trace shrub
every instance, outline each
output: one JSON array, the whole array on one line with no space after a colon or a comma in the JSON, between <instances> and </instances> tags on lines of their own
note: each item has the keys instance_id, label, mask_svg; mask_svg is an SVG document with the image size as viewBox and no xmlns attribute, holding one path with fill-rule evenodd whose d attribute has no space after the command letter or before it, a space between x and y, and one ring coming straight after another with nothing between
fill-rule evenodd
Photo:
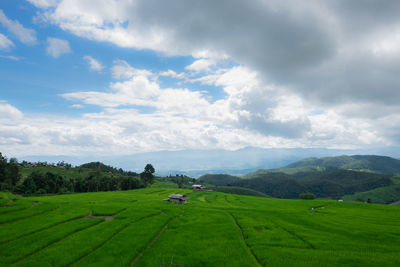
<instances>
[{"instance_id":1,"label":"shrub","mask_svg":"<svg viewBox=\"0 0 400 267\"><path fill-rule=\"evenodd\" d=\"M310 200L315 199L315 195L313 193L309 192L305 193L302 193L299 195L301 199L303 199Z\"/></svg>"}]
</instances>

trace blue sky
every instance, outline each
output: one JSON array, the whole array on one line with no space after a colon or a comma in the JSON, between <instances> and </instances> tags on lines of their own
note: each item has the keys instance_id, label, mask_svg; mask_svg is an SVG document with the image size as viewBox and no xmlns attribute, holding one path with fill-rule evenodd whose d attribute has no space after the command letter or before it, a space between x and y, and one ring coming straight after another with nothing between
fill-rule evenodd
<instances>
[{"instance_id":1,"label":"blue sky","mask_svg":"<svg viewBox=\"0 0 400 267\"><path fill-rule=\"evenodd\" d=\"M398 13L400 6L396 1L386 1L385 6L376 1L322 3L318 1L231 1L135 0L3 0L0 4L0 151L8 156L55 155L95 157L98 153L117 156L166 150L215 149L234 150L246 147L275 148L308 148L363 149L398 147L400 140L399 85L400 33Z\"/></svg>"}]
</instances>

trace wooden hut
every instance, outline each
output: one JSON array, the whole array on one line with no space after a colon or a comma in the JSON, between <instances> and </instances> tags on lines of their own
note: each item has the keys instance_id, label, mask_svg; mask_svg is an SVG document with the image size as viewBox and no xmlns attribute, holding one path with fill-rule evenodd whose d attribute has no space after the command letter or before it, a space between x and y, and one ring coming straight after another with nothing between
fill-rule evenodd
<instances>
[{"instance_id":1,"label":"wooden hut","mask_svg":"<svg viewBox=\"0 0 400 267\"><path fill-rule=\"evenodd\" d=\"M179 194L171 194L168 199L164 199L164 201L165 201L173 202L181 204L185 204L187 203L186 200L190 198L185 195Z\"/></svg>"},{"instance_id":2,"label":"wooden hut","mask_svg":"<svg viewBox=\"0 0 400 267\"><path fill-rule=\"evenodd\" d=\"M192 190L196 190L203 191L204 190L204 186L203 185L195 184L193 185L192 186Z\"/></svg>"}]
</instances>

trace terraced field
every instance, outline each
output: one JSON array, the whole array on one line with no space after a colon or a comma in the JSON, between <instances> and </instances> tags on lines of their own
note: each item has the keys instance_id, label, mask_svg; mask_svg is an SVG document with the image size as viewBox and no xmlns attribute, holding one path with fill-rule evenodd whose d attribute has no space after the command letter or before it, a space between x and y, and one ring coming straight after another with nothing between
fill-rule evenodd
<instances>
[{"instance_id":1,"label":"terraced field","mask_svg":"<svg viewBox=\"0 0 400 267\"><path fill-rule=\"evenodd\" d=\"M400 266L400 207L349 202L341 202L321 200L286 200L234 195L215 192L193 192L181 189L161 188L153 188L129 191L88 193L39 197L17 198L9 194L0 193L0 265L24 266L213 266ZM161 201L172 193L184 193L190 195L189 204L181 205Z\"/></svg>"}]
</instances>

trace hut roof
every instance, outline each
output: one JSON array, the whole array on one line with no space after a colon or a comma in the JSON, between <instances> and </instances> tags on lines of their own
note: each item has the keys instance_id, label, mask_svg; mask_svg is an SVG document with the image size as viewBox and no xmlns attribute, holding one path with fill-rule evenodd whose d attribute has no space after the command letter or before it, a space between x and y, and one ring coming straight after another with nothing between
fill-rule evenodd
<instances>
[{"instance_id":1,"label":"hut roof","mask_svg":"<svg viewBox=\"0 0 400 267\"><path fill-rule=\"evenodd\" d=\"M187 195L177 194L172 194L168 196L170 197L168 198L173 199L180 199L185 200L189 198L190 197L185 196Z\"/></svg>"}]
</instances>

